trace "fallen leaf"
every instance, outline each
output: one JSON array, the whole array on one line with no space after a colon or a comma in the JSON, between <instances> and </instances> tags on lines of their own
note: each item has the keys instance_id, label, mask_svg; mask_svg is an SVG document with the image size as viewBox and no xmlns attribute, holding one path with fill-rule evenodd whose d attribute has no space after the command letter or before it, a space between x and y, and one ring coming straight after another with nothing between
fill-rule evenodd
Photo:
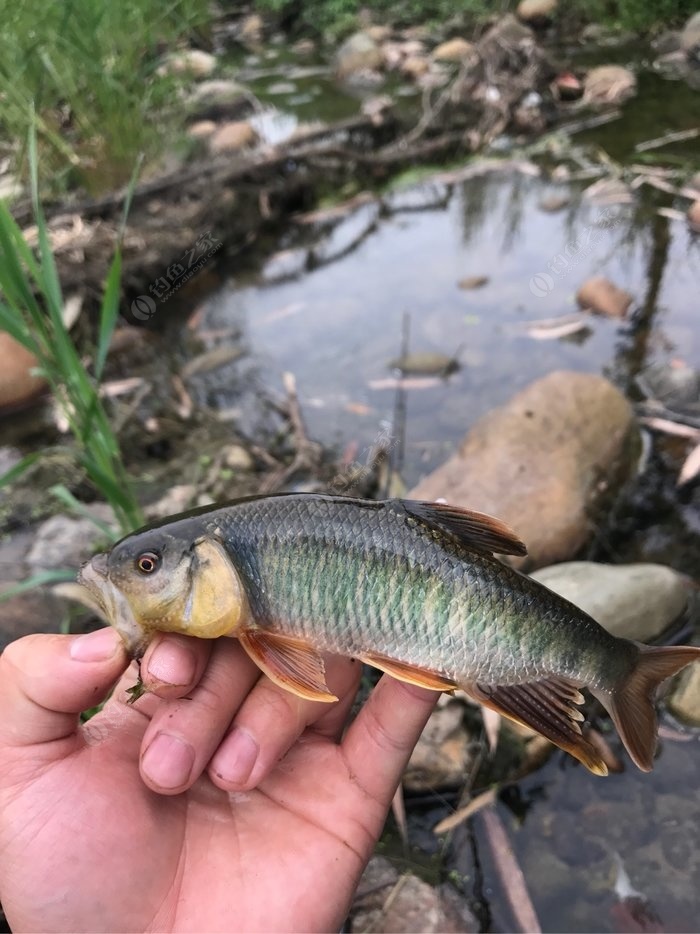
<instances>
[{"instance_id":1,"label":"fallen leaf","mask_svg":"<svg viewBox=\"0 0 700 934\"><path fill-rule=\"evenodd\" d=\"M501 715L496 711L488 707L482 705L481 710L484 729L486 734L490 752L492 753L495 751L498 744L501 722Z\"/></svg>"},{"instance_id":2,"label":"fallen leaf","mask_svg":"<svg viewBox=\"0 0 700 934\"><path fill-rule=\"evenodd\" d=\"M611 773L620 773L624 771L624 766L620 758L616 755L603 735L596 729L590 728L586 734L586 738L597 751Z\"/></svg>"},{"instance_id":3,"label":"fallen leaf","mask_svg":"<svg viewBox=\"0 0 700 934\"><path fill-rule=\"evenodd\" d=\"M344 407L347 412L362 416L366 416L372 413L372 408L368 405L364 403L349 401L351 402L346 403Z\"/></svg>"},{"instance_id":4,"label":"fallen leaf","mask_svg":"<svg viewBox=\"0 0 700 934\"><path fill-rule=\"evenodd\" d=\"M269 313L263 318L263 323L267 324L275 322L297 314L305 308L307 303L298 301L297 302L293 302Z\"/></svg>"},{"instance_id":5,"label":"fallen leaf","mask_svg":"<svg viewBox=\"0 0 700 934\"><path fill-rule=\"evenodd\" d=\"M403 787L399 784L392 800L392 812L404 846L408 846L408 830Z\"/></svg>"},{"instance_id":6,"label":"fallen leaf","mask_svg":"<svg viewBox=\"0 0 700 934\"><path fill-rule=\"evenodd\" d=\"M70 330L76 322L82 309L83 300L83 296L79 294L74 294L66 299L63 306L62 315L63 324L67 330Z\"/></svg>"},{"instance_id":7,"label":"fallen leaf","mask_svg":"<svg viewBox=\"0 0 700 934\"><path fill-rule=\"evenodd\" d=\"M532 338L538 340L547 340L560 339L580 332L588 329L588 325L584 319L578 319L574 320L562 320L558 323L550 322L532 322L526 326L526 331L527 335Z\"/></svg>"},{"instance_id":8,"label":"fallen leaf","mask_svg":"<svg viewBox=\"0 0 700 934\"><path fill-rule=\"evenodd\" d=\"M439 822L434 828L434 833L439 834L448 832L458 826L486 806L495 803L498 789L494 787L476 796L466 805L460 808L451 815Z\"/></svg>"},{"instance_id":9,"label":"fallen leaf","mask_svg":"<svg viewBox=\"0 0 700 934\"><path fill-rule=\"evenodd\" d=\"M700 429L681 423L658 417L648 416L643 416L639 420L641 424L653 430L675 436L687 438L693 440L700 440Z\"/></svg>"},{"instance_id":10,"label":"fallen leaf","mask_svg":"<svg viewBox=\"0 0 700 934\"><path fill-rule=\"evenodd\" d=\"M418 389L425 389L437 387L443 385L443 380L435 377L424 377L402 378L389 377L389 378L370 380L367 385L372 390Z\"/></svg>"},{"instance_id":11,"label":"fallen leaf","mask_svg":"<svg viewBox=\"0 0 700 934\"><path fill-rule=\"evenodd\" d=\"M662 723L658 728L658 734L659 738L677 742L687 742L695 740L697 737L688 733L682 732Z\"/></svg>"},{"instance_id":12,"label":"fallen leaf","mask_svg":"<svg viewBox=\"0 0 700 934\"><path fill-rule=\"evenodd\" d=\"M466 277L458 281L458 288L465 290L471 290L478 289L486 285L490 281L489 277L481 275L472 276Z\"/></svg>"},{"instance_id":13,"label":"fallen leaf","mask_svg":"<svg viewBox=\"0 0 700 934\"><path fill-rule=\"evenodd\" d=\"M681 468L677 481L677 486L681 486L693 480L700 472L700 443L691 450L686 458Z\"/></svg>"},{"instance_id":14,"label":"fallen leaf","mask_svg":"<svg viewBox=\"0 0 700 934\"><path fill-rule=\"evenodd\" d=\"M681 221L686 219L686 214L676 209L662 207L658 209L656 213L659 215L676 221L681 220Z\"/></svg>"},{"instance_id":15,"label":"fallen leaf","mask_svg":"<svg viewBox=\"0 0 700 934\"><path fill-rule=\"evenodd\" d=\"M130 392L144 384L144 379L140 377L131 377L118 380L109 381L103 384L100 388L100 395L109 398L115 398Z\"/></svg>"},{"instance_id":16,"label":"fallen leaf","mask_svg":"<svg viewBox=\"0 0 700 934\"><path fill-rule=\"evenodd\" d=\"M243 355L242 347L229 345L221 345L211 350L197 356L188 362L182 369L182 377L186 379L190 378L195 375L208 373L234 361Z\"/></svg>"}]
</instances>

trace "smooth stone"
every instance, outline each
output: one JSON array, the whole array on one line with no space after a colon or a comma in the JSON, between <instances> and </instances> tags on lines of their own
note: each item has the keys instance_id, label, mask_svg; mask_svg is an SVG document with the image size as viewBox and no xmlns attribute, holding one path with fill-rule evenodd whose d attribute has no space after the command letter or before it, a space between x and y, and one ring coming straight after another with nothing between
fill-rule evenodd
<instances>
[{"instance_id":1,"label":"smooth stone","mask_svg":"<svg viewBox=\"0 0 700 934\"><path fill-rule=\"evenodd\" d=\"M258 136L251 124L245 121L234 121L222 125L209 137L209 148L212 154L237 151L251 146L257 141Z\"/></svg>"},{"instance_id":2,"label":"smooth stone","mask_svg":"<svg viewBox=\"0 0 700 934\"><path fill-rule=\"evenodd\" d=\"M605 65L591 69L586 76L584 83L584 99L593 103L621 103L635 94L637 84L635 74L628 69L617 65Z\"/></svg>"},{"instance_id":3,"label":"smooth stone","mask_svg":"<svg viewBox=\"0 0 700 934\"><path fill-rule=\"evenodd\" d=\"M454 62L458 63L475 54L476 48L474 44L462 38L457 37L446 41L438 45L432 52L432 57L434 61L445 62Z\"/></svg>"},{"instance_id":4,"label":"smooth stone","mask_svg":"<svg viewBox=\"0 0 700 934\"><path fill-rule=\"evenodd\" d=\"M521 0L517 8L517 16L522 20L526 22L537 22L549 19L556 12L557 6L557 0Z\"/></svg>"},{"instance_id":5,"label":"smooth stone","mask_svg":"<svg viewBox=\"0 0 700 934\"><path fill-rule=\"evenodd\" d=\"M593 277L585 282L579 289L576 295L576 299L579 306L609 317L618 318L624 318L633 300L633 296L604 277Z\"/></svg>"},{"instance_id":6,"label":"smooth stone","mask_svg":"<svg viewBox=\"0 0 700 934\"><path fill-rule=\"evenodd\" d=\"M696 663L689 666L680 676L678 685L670 697L668 703L672 712L682 720L694 726L700 726L700 664Z\"/></svg>"},{"instance_id":7,"label":"smooth stone","mask_svg":"<svg viewBox=\"0 0 700 934\"><path fill-rule=\"evenodd\" d=\"M264 21L260 14L255 13L251 13L244 18L241 24L239 35L243 42L253 44L257 44L261 41L264 29Z\"/></svg>"},{"instance_id":8,"label":"smooth stone","mask_svg":"<svg viewBox=\"0 0 700 934\"><path fill-rule=\"evenodd\" d=\"M680 47L689 59L696 60L700 58L700 10L689 18L684 27L681 33L680 40Z\"/></svg>"},{"instance_id":9,"label":"smooth stone","mask_svg":"<svg viewBox=\"0 0 700 934\"><path fill-rule=\"evenodd\" d=\"M343 79L361 72L374 72L380 70L384 63L384 56L378 43L365 32L360 31L350 36L337 51L335 59L335 72L338 78Z\"/></svg>"},{"instance_id":10,"label":"smooth stone","mask_svg":"<svg viewBox=\"0 0 700 934\"><path fill-rule=\"evenodd\" d=\"M606 504L631 471L637 433L632 408L617 388L601 376L559 370L530 384L502 407L487 414L476 423L453 456L424 479L411 492L410 497L425 500L444 498L451 503L497 516L513 528L529 548L527 558L507 558L512 565L528 570L572 559L593 535L595 511Z\"/></svg>"},{"instance_id":11,"label":"smooth stone","mask_svg":"<svg viewBox=\"0 0 700 934\"><path fill-rule=\"evenodd\" d=\"M188 136L194 139L203 139L211 136L217 129L217 123L211 120L200 120L192 124L188 129Z\"/></svg>"},{"instance_id":12,"label":"smooth stone","mask_svg":"<svg viewBox=\"0 0 700 934\"><path fill-rule=\"evenodd\" d=\"M249 106L248 97L244 89L237 81L222 79L211 79L199 83L194 89L189 98L188 105L189 112L203 119L207 118L216 119L237 114Z\"/></svg>"},{"instance_id":13,"label":"smooth stone","mask_svg":"<svg viewBox=\"0 0 700 934\"><path fill-rule=\"evenodd\" d=\"M38 365L37 359L33 354L6 332L0 332L0 410L5 408L9 409L27 404L39 395L46 386L46 381L30 372Z\"/></svg>"},{"instance_id":14,"label":"smooth stone","mask_svg":"<svg viewBox=\"0 0 700 934\"><path fill-rule=\"evenodd\" d=\"M41 523L36 531L34 542L26 558L28 566L34 571L79 567L93 552L104 536L101 530L87 518L75 518L63 515L55 515ZM93 504L90 509L95 515L96 519L110 524L114 519L110 508L104 504Z\"/></svg>"},{"instance_id":15,"label":"smooth stone","mask_svg":"<svg viewBox=\"0 0 700 934\"><path fill-rule=\"evenodd\" d=\"M441 787L455 786L463 782L470 759L470 747L471 739L464 724L464 707L461 701L453 701L435 710L431 716L411 756L403 777L403 787L410 791L426 791Z\"/></svg>"},{"instance_id":16,"label":"smooth stone","mask_svg":"<svg viewBox=\"0 0 700 934\"><path fill-rule=\"evenodd\" d=\"M172 74L189 75L196 78L207 78L214 72L217 66L217 60L215 56L202 50L192 49L172 53L161 68L164 74Z\"/></svg>"},{"instance_id":17,"label":"smooth stone","mask_svg":"<svg viewBox=\"0 0 700 934\"><path fill-rule=\"evenodd\" d=\"M644 563L617 566L581 561L558 564L533 572L532 577L581 608L615 636L645 642L658 638L686 610L689 592L685 578L670 568L663 565Z\"/></svg>"},{"instance_id":18,"label":"smooth stone","mask_svg":"<svg viewBox=\"0 0 700 934\"><path fill-rule=\"evenodd\" d=\"M254 462L252 457L248 450L241 445L233 444L226 447L222 452L222 457L224 465L229 469L241 471L248 471L254 469Z\"/></svg>"}]
</instances>

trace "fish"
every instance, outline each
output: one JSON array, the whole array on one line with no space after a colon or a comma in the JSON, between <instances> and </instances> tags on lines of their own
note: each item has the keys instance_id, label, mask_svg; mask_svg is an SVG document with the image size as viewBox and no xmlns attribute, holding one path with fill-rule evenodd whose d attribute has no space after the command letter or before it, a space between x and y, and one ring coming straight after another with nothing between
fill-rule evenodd
<instances>
[{"instance_id":1,"label":"fish","mask_svg":"<svg viewBox=\"0 0 700 934\"><path fill-rule=\"evenodd\" d=\"M537 731L600 776L608 773L599 751L582 730L582 688L587 688L607 709L634 763L645 772L652 768L658 734L653 698L658 684L700 657L700 647L652 647L613 636L576 606L498 559L496 555L526 555L525 544L498 518L445 503L396 499L380 501L313 493L286 493L205 507L160 521L123 538L108 552L96 555L80 569L79 577L122 638L131 656L140 659L156 632L175 632L202 638L236 637L253 662L276 684L306 699L327 702L338 700L325 682L324 652L357 658L400 680L437 691L461 689L481 704Z\"/></svg>"}]
</instances>

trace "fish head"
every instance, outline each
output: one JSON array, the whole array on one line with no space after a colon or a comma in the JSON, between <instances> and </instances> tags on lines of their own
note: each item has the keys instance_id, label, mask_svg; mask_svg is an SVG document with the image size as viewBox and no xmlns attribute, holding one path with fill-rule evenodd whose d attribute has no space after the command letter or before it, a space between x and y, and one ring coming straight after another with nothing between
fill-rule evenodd
<instances>
[{"instance_id":1,"label":"fish head","mask_svg":"<svg viewBox=\"0 0 700 934\"><path fill-rule=\"evenodd\" d=\"M186 539L161 527L133 534L118 542L109 552L96 555L81 568L78 579L93 595L110 623L120 634L131 656L141 657L155 632L175 632L202 638L213 638L223 635L233 635L248 616L248 605L243 585L221 541L209 534Z\"/></svg>"}]
</instances>

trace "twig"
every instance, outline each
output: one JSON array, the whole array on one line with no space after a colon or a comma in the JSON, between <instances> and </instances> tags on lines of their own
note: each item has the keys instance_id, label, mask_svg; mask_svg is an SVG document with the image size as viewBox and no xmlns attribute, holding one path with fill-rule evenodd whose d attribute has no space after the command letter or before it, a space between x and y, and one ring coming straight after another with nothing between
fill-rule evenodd
<instances>
[{"instance_id":1,"label":"twig","mask_svg":"<svg viewBox=\"0 0 700 934\"><path fill-rule=\"evenodd\" d=\"M518 930L530 934L541 934L542 929L531 900L523 873L513 851L506 831L499 815L493 807L487 807L480 814L495 867Z\"/></svg>"},{"instance_id":2,"label":"twig","mask_svg":"<svg viewBox=\"0 0 700 934\"><path fill-rule=\"evenodd\" d=\"M693 139L700 135L700 126L686 130L671 132L656 138L636 144L634 148L634 152L644 152L663 147L670 143Z\"/></svg>"},{"instance_id":3,"label":"twig","mask_svg":"<svg viewBox=\"0 0 700 934\"><path fill-rule=\"evenodd\" d=\"M261 492L268 493L280 487L299 470L315 470L319 465L322 453L322 446L308 438L299 403L294 375L289 372L285 372L282 377L283 385L287 394L286 415L290 423L295 447L295 453L292 461L287 467L283 467L275 471L265 479L261 485Z\"/></svg>"}]
</instances>

